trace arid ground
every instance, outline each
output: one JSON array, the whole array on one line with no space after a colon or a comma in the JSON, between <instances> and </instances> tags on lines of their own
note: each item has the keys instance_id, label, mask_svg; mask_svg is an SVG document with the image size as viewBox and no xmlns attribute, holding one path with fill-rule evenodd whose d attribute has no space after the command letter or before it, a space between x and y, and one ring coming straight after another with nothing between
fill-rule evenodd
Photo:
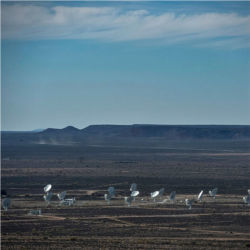
<instances>
[{"instance_id":1,"label":"arid ground","mask_svg":"<svg viewBox=\"0 0 250 250\"><path fill-rule=\"evenodd\" d=\"M130 143L91 145L40 145L36 144L18 145L2 145L2 187L13 200L9 211L1 211L1 241L2 249L141 249L244 249L250 247L250 207L243 203L242 197L247 195L247 189L250 189L250 158L249 141L220 141L148 143L140 141L134 144ZM67 197L76 197L77 203L70 207L60 205L56 195L53 196L51 204L47 206L43 199L43 187L49 183L53 185L52 190L54 194L67 190ZM124 196L130 196L129 187L132 182L137 183L140 195L129 208L124 202ZM191 210L186 207L184 200L188 198L193 199L203 189L205 194L202 202L195 202ZM114 186L116 190L116 196L108 205L104 200L103 196L109 186ZM166 189L163 198L155 201L150 200L150 193L163 187ZM164 198L165 200L174 189L177 194L175 203L160 203ZM208 197L208 190L218 186L218 194L215 199ZM42 209L42 216L32 216L27 213L32 209Z\"/></svg>"}]
</instances>

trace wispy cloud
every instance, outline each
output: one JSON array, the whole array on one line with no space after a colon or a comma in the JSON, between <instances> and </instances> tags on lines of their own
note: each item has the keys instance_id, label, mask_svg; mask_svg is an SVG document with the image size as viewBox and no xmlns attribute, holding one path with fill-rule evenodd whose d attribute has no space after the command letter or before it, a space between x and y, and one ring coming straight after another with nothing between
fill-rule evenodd
<instances>
[{"instance_id":1,"label":"wispy cloud","mask_svg":"<svg viewBox=\"0 0 250 250\"><path fill-rule=\"evenodd\" d=\"M217 13L183 14L179 15L173 12L167 12L159 14L152 13L143 9L124 11L120 8L106 7L75 7L63 6L47 7L31 5L14 4L16 5L4 5L2 11L2 39L9 39L94 39L111 42L141 40L161 40L167 43L180 43L193 41L200 46L214 46L245 47L249 47L250 27L250 15L246 16L241 16L235 13Z\"/></svg>"}]
</instances>

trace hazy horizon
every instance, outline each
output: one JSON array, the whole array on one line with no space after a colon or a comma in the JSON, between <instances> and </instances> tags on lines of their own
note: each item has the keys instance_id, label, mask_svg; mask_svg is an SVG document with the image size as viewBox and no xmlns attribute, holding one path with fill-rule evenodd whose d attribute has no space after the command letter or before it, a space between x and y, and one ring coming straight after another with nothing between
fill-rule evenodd
<instances>
[{"instance_id":1,"label":"hazy horizon","mask_svg":"<svg viewBox=\"0 0 250 250\"><path fill-rule=\"evenodd\" d=\"M128 125L135 124L184 125L250 125L250 42L250 2L156 2L87 2L21 2L2 1L1 5L2 11L2 69L1 131L29 131L41 128L62 128L70 125L79 128L83 128L89 125L100 124Z\"/></svg>"},{"instance_id":2,"label":"hazy horizon","mask_svg":"<svg viewBox=\"0 0 250 250\"><path fill-rule=\"evenodd\" d=\"M139 124L136 123L132 124L90 124L86 126L82 127L78 127L76 126L70 125L63 127L54 127L40 128L36 128L29 130L1 130L1 132L24 132L41 131L52 128L53 129L63 129L69 127L73 127L80 130L84 129L90 126L130 126L134 125L157 126L250 126L250 124Z\"/></svg>"}]
</instances>

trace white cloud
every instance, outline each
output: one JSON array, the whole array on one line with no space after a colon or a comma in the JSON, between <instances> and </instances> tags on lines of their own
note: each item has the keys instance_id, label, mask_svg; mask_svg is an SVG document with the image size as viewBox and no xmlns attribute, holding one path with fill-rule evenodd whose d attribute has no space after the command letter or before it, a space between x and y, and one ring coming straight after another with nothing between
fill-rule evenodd
<instances>
[{"instance_id":1,"label":"white cloud","mask_svg":"<svg viewBox=\"0 0 250 250\"><path fill-rule=\"evenodd\" d=\"M4 5L2 8L2 39L95 39L114 42L119 41L128 41L148 39L155 39L164 41L167 43L178 43L190 41L194 41L200 45L204 44L208 45L225 46L225 44L229 46L240 40L240 47L248 47L250 34L250 16L243 16L233 13L210 13L182 15L178 15L174 13L167 13L158 14L150 13L146 10L141 9L123 12L120 8L96 7L76 7L58 6L49 8L41 6L15 4L17 5ZM221 42L207 42L212 39L219 39Z\"/></svg>"}]
</instances>

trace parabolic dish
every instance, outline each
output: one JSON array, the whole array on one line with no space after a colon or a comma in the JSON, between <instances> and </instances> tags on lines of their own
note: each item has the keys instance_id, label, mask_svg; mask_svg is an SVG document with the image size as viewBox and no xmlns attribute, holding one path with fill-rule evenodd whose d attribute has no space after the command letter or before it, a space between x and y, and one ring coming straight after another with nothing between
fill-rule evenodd
<instances>
[{"instance_id":1,"label":"parabolic dish","mask_svg":"<svg viewBox=\"0 0 250 250\"><path fill-rule=\"evenodd\" d=\"M162 196L163 196L165 189L163 188L162 187L159 191L159 195Z\"/></svg>"},{"instance_id":2,"label":"parabolic dish","mask_svg":"<svg viewBox=\"0 0 250 250\"><path fill-rule=\"evenodd\" d=\"M151 193L151 198L154 198L158 196L159 195L159 191L156 191Z\"/></svg>"},{"instance_id":3,"label":"parabolic dish","mask_svg":"<svg viewBox=\"0 0 250 250\"><path fill-rule=\"evenodd\" d=\"M5 211L7 211L11 203L11 199L9 198L5 198L2 203L2 205Z\"/></svg>"},{"instance_id":4,"label":"parabolic dish","mask_svg":"<svg viewBox=\"0 0 250 250\"><path fill-rule=\"evenodd\" d=\"M250 195L248 195L246 199L246 200L249 206L250 204Z\"/></svg>"},{"instance_id":5,"label":"parabolic dish","mask_svg":"<svg viewBox=\"0 0 250 250\"><path fill-rule=\"evenodd\" d=\"M131 193L131 197L135 197L139 195L139 191L134 191Z\"/></svg>"},{"instance_id":6,"label":"parabolic dish","mask_svg":"<svg viewBox=\"0 0 250 250\"><path fill-rule=\"evenodd\" d=\"M47 193L47 194L43 196L45 201L50 202L51 198L52 198L53 194L54 193L51 192Z\"/></svg>"},{"instance_id":7,"label":"parabolic dish","mask_svg":"<svg viewBox=\"0 0 250 250\"><path fill-rule=\"evenodd\" d=\"M202 189L198 196L198 200L201 200L203 195L203 191Z\"/></svg>"},{"instance_id":8,"label":"parabolic dish","mask_svg":"<svg viewBox=\"0 0 250 250\"><path fill-rule=\"evenodd\" d=\"M104 194L104 198L106 201L110 201L111 197L109 194Z\"/></svg>"},{"instance_id":9,"label":"parabolic dish","mask_svg":"<svg viewBox=\"0 0 250 250\"><path fill-rule=\"evenodd\" d=\"M133 198L134 197L129 196L131 197L124 197L124 201L130 206L131 202L132 204Z\"/></svg>"},{"instance_id":10,"label":"parabolic dish","mask_svg":"<svg viewBox=\"0 0 250 250\"><path fill-rule=\"evenodd\" d=\"M250 195L249 195L245 197L243 197L244 204L245 203L249 205L250 205Z\"/></svg>"},{"instance_id":11,"label":"parabolic dish","mask_svg":"<svg viewBox=\"0 0 250 250\"><path fill-rule=\"evenodd\" d=\"M174 192L171 192L170 196L170 200L173 201L175 199L176 195L176 191L172 191Z\"/></svg>"},{"instance_id":12,"label":"parabolic dish","mask_svg":"<svg viewBox=\"0 0 250 250\"><path fill-rule=\"evenodd\" d=\"M218 189L219 188L215 188L211 191L209 191L209 195L213 197L215 197L217 193Z\"/></svg>"},{"instance_id":13,"label":"parabolic dish","mask_svg":"<svg viewBox=\"0 0 250 250\"><path fill-rule=\"evenodd\" d=\"M136 183L132 183L130 189L131 193L132 192L137 190L137 184Z\"/></svg>"},{"instance_id":14,"label":"parabolic dish","mask_svg":"<svg viewBox=\"0 0 250 250\"><path fill-rule=\"evenodd\" d=\"M44 192L46 192L46 193L50 191L52 187L52 185L50 184L46 185L44 188Z\"/></svg>"},{"instance_id":15,"label":"parabolic dish","mask_svg":"<svg viewBox=\"0 0 250 250\"><path fill-rule=\"evenodd\" d=\"M64 191L58 194L57 195L57 196L59 200L63 200L64 199L66 195L66 191Z\"/></svg>"},{"instance_id":16,"label":"parabolic dish","mask_svg":"<svg viewBox=\"0 0 250 250\"><path fill-rule=\"evenodd\" d=\"M114 195L115 191L115 188L113 187L109 187L108 190L108 192L111 196Z\"/></svg>"},{"instance_id":17,"label":"parabolic dish","mask_svg":"<svg viewBox=\"0 0 250 250\"><path fill-rule=\"evenodd\" d=\"M188 208L191 209L192 207L193 200L185 199L186 206L190 207Z\"/></svg>"}]
</instances>

